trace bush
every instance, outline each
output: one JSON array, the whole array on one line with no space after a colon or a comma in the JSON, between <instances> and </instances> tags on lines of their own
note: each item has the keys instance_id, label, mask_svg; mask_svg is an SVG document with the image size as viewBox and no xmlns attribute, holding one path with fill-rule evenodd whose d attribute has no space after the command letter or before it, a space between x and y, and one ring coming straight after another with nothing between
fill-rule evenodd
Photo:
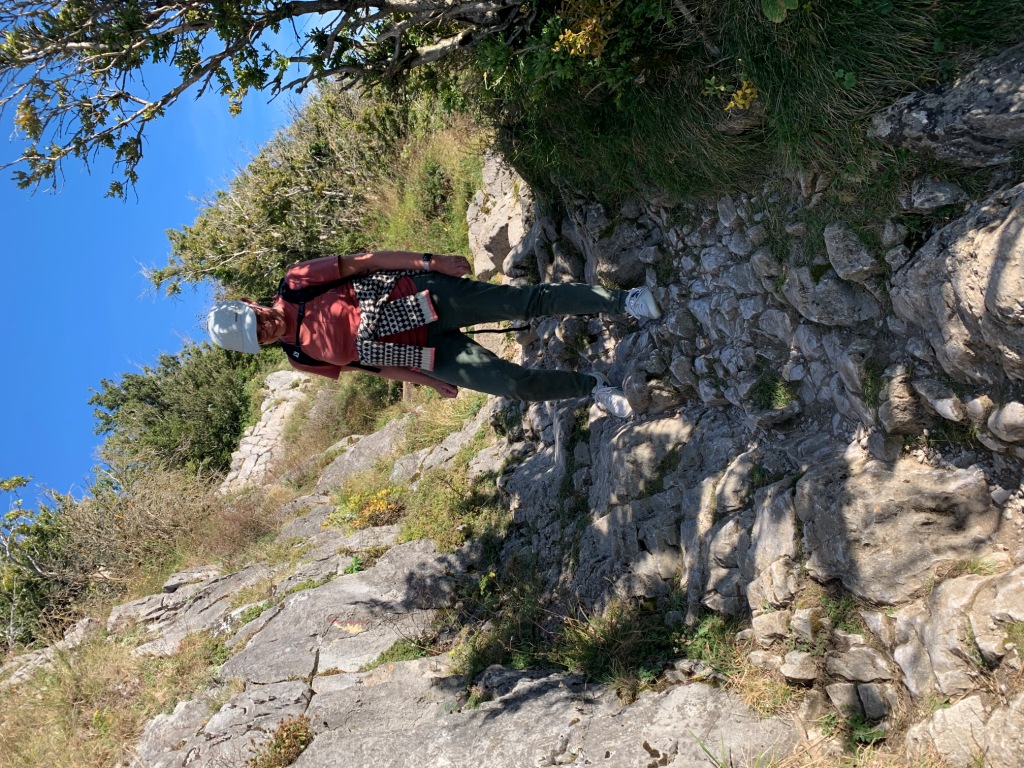
<instances>
[{"instance_id":1,"label":"bush","mask_svg":"<svg viewBox=\"0 0 1024 768\"><path fill-rule=\"evenodd\" d=\"M421 82L421 92L368 90L358 95L343 91L336 85L321 82L318 92L294 114L293 123L273 138L231 182L229 187L204 200L202 210L192 225L168 232L173 255L166 266L150 271L151 281L173 294L184 284L214 279L227 293L269 303L286 268L293 263L321 256L365 251L373 247L396 247L396 243L380 242L381 225L377 203L383 187L404 174L402 154L409 141L421 139L446 128L445 109ZM457 186L451 205L457 209L465 193Z\"/></svg>"},{"instance_id":2,"label":"bush","mask_svg":"<svg viewBox=\"0 0 1024 768\"><path fill-rule=\"evenodd\" d=\"M60 623L53 608L67 602L76 595L76 584L68 580L66 574L54 568L54 563L60 560L63 521L54 509L44 506L37 510L24 510L19 500L0 522L0 656L14 648L34 643L40 637L51 633L54 625ZM25 478L14 478L0 483L0 489L14 491L28 482Z\"/></svg>"},{"instance_id":3,"label":"bush","mask_svg":"<svg viewBox=\"0 0 1024 768\"><path fill-rule=\"evenodd\" d=\"M277 528L275 501L255 493L234 501L220 495L208 479L182 470L133 467L109 470L103 482L92 486L92 495L79 500L55 494L54 506L24 511L24 522L14 528L18 551L31 554L34 569L17 565L11 558L0 562L0 603L6 623L2 649L48 642L94 603L158 591L166 576L179 567L217 562L235 566L259 540Z\"/></svg>"},{"instance_id":4,"label":"bush","mask_svg":"<svg viewBox=\"0 0 1024 768\"><path fill-rule=\"evenodd\" d=\"M182 283L214 279L232 293L263 301L270 299L285 268L292 263L317 256L363 250L366 245L363 223L365 192L381 166L386 166L398 139L406 133L408 120L405 109L372 104L329 84L324 84L294 116L293 123L274 137L232 181L228 188L204 200L202 211L192 225L168 232L173 253L168 265L151 273L151 280L171 293L178 292Z\"/></svg>"},{"instance_id":5,"label":"bush","mask_svg":"<svg viewBox=\"0 0 1024 768\"><path fill-rule=\"evenodd\" d=\"M253 407L248 387L253 378L259 379L280 361L273 350L255 356L232 352L205 343L188 345L177 355L160 355L156 366L143 368L142 373L125 373L118 382L103 378L100 389L87 402L95 407L96 433L106 437L100 454L108 463L124 465L141 461L194 471L225 471L230 465L230 459L244 429L259 411Z\"/></svg>"}]
</instances>

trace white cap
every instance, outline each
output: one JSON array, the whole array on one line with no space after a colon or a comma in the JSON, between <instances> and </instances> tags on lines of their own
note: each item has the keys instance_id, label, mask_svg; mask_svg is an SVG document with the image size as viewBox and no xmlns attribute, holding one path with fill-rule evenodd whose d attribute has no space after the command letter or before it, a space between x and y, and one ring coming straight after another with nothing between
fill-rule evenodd
<instances>
[{"instance_id":1,"label":"white cap","mask_svg":"<svg viewBox=\"0 0 1024 768\"><path fill-rule=\"evenodd\" d=\"M208 331L213 342L226 350L255 354L260 351L256 330L257 320L254 310L247 303L237 300L231 300L218 303L210 311L208 318Z\"/></svg>"}]
</instances>

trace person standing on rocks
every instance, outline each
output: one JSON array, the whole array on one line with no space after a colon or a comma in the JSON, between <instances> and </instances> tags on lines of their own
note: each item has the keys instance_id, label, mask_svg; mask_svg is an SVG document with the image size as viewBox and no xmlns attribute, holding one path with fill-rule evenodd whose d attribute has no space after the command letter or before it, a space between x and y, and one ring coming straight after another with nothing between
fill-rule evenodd
<instances>
[{"instance_id":1,"label":"person standing on rocks","mask_svg":"<svg viewBox=\"0 0 1024 768\"><path fill-rule=\"evenodd\" d=\"M548 316L627 313L638 319L660 317L661 312L649 289L611 290L585 284L544 284L516 287L465 279L472 269L464 257L400 251L381 251L357 255L321 257L290 266L271 306L262 306L246 299L219 302L209 312L208 329L214 343L231 351L257 353L261 345L280 344L295 368L336 379L343 370L364 370L389 379L430 386L444 397L455 397L460 387L519 400L540 401L592 396L605 411L625 419L633 413L621 389L610 386L602 374L527 368L502 359L459 330L476 324Z\"/></svg>"}]
</instances>

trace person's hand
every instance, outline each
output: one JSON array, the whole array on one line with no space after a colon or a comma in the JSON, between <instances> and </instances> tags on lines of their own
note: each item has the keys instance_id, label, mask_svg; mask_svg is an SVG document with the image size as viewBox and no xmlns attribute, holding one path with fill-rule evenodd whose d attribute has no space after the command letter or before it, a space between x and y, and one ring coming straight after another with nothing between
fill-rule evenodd
<instances>
[{"instance_id":1,"label":"person's hand","mask_svg":"<svg viewBox=\"0 0 1024 768\"><path fill-rule=\"evenodd\" d=\"M431 271L455 277L462 277L471 273L472 269L467 259L461 256L443 255L438 255L433 257L431 264Z\"/></svg>"},{"instance_id":2,"label":"person's hand","mask_svg":"<svg viewBox=\"0 0 1024 768\"><path fill-rule=\"evenodd\" d=\"M453 398L457 397L459 391L457 386L439 380L435 380L429 385L437 391L439 395L445 398Z\"/></svg>"}]
</instances>

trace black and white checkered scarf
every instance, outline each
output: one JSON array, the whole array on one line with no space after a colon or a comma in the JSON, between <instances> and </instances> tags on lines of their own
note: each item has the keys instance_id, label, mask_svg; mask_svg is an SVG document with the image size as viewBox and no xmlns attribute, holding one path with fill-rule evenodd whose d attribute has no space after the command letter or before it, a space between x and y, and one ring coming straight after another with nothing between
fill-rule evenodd
<instances>
[{"instance_id":1,"label":"black and white checkered scarf","mask_svg":"<svg viewBox=\"0 0 1024 768\"><path fill-rule=\"evenodd\" d=\"M434 368L434 348L381 342L376 339L423 326L437 320L437 315L427 290L391 301L387 300L400 276L422 274L416 271L382 271L352 280L359 306L360 320L356 340L356 348L360 362L367 365L409 367L428 371Z\"/></svg>"}]
</instances>

